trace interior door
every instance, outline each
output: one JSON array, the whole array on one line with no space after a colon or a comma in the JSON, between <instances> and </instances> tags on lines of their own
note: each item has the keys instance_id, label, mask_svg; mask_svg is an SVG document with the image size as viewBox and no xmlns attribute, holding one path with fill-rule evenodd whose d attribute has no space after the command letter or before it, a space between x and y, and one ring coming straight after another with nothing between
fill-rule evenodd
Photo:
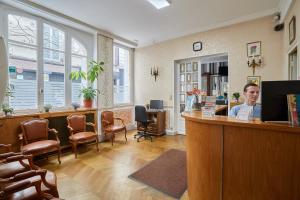
<instances>
[{"instance_id":1,"label":"interior door","mask_svg":"<svg viewBox=\"0 0 300 200\"><path fill-rule=\"evenodd\" d=\"M186 101L186 91L190 91L194 88L200 88L200 64L199 66L200 60L190 59L188 60L179 61L176 66L175 81L176 79L176 91L175 89L176 95L176 121L175 119L178 134L184 134L185 136L185 121L183 117L181 115L183 111L184 113Z\"/></svg>"}]
</instances>

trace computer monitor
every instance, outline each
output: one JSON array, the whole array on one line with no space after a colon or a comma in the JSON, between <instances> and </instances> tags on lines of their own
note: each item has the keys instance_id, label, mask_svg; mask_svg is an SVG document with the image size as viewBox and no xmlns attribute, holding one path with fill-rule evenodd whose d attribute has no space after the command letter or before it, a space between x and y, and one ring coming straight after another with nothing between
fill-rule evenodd
<instances>
[{"instance_id":1,"label":"computer monitor","mask_svg":"<svg viewBox=\"0 0 300 200\"><path fill-rule=\"evenodd\" d=\"M150 100L150 109L163 109L163 100Z\"/></svg>"},{"instance_id":2,"label":"computer monitor","mask_svg":"<svg viewBox=\"0 0 300 200\"><path fill-rule=\"evenodd\" d=\"M261 120L264 121L288 121L288 113L287 98L287 94L300 94L300 80L293 80L289 81L262 81L261 95L262 107Z\"/></svg>"}]
</instances>

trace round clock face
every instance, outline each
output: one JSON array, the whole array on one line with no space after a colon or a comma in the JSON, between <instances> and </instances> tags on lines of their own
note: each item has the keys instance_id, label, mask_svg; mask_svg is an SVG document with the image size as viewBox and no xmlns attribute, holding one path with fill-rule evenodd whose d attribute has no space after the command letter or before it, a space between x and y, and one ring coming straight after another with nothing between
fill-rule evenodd
<instances>
[{"instance_id":1,"label":"round clock face","mask_svg":"<svg viewBox=\"0 0 300 200\"><path fill-rule=\"evenodd\" d=\"M202 50L202 42L196 42L194 43L193 44L193 49L194 51L198 51Z\"/></svg>"}]
</instances>

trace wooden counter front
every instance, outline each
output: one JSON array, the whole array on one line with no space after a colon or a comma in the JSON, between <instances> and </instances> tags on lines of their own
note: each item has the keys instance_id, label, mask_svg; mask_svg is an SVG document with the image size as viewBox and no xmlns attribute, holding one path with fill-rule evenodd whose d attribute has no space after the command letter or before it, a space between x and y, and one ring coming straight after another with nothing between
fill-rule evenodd
<instances>
[{"instance_id":1,"label":"wooden counter front","mask_svg":"<svg viewBox=\"0 0 300 200\"><path fill-rule=\"evenodd\" d=\"M187 147L188 183L188 193L191 200L207 199L212 200L265 200L269 199L288 200L296 200L300 199L300 127L294 127L282 124L265 123L260 121L250 121L252 122L241 121L223 116L218 116L211 118L202 118L201 112L183 113L186 123Z\"/></svg>"}]
</instances>

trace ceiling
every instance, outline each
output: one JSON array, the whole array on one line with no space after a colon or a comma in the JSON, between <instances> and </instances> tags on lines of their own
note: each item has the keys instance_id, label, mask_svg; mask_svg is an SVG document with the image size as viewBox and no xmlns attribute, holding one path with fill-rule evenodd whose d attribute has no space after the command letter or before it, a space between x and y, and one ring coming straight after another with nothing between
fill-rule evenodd
<instances>
[{"instance_id":1,"label":"ceiling","mask_svg":"<svg viewBox=\"0 0 300 200\"><path fill-rule=\"evenodd\" d=\"M158 10L154 7L146 0L54 0L30 0L35 3L64 14L109 32L131 41L137 42L139 47L190 34L222 26L266 16L274 13L278 8L279 0L172 0L171 6Z\"/></svg>"}]
</instances>

